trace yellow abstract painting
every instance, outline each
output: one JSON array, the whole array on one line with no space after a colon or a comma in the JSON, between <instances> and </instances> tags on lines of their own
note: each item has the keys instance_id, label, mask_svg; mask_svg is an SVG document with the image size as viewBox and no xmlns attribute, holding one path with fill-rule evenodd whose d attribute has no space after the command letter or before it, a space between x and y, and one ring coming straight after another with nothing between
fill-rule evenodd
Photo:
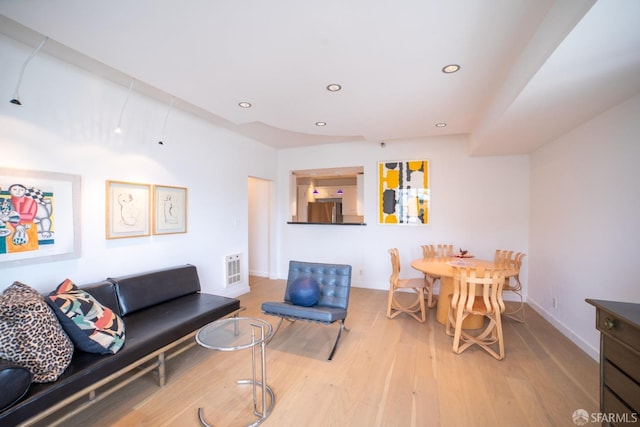
<instances>
[{"instance_id":1,"label":"yellow abstract painting","mask_svg":"<svg viewBox=\"0 0 640 427\"><path fill-rule=\"evenodd\" d=\"M408 161L398 161L380 162L378 166L379 188L379 224L428 224L430 201L429 176L429 160L410 160Z\"/></svg>"}]
</instances>

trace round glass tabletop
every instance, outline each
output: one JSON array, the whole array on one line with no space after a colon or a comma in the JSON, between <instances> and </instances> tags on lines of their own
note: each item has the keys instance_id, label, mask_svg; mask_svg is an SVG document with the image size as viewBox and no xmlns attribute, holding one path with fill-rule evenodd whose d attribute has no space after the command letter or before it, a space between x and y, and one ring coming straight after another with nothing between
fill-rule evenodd
<instances>
[{"instance_id":1,"label":"round glass tabletop","mask_svg":"<svg viewBox=\"0 0 640 427\"><path fill-rule=\"evenodd\" d=\"M234 351L253 347L267 341L272 333L272 327L270 323L262 319L246 317L234 317L217 320L205 326L199 330L196 336L196 341L202 346L211 349L222 351Z\"/></svg>"}]
</instances>

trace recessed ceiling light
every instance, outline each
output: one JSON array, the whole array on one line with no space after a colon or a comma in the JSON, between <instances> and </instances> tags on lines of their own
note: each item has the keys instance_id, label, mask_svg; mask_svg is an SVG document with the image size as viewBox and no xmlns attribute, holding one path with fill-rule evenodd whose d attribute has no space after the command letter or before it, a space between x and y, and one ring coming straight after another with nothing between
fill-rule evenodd
<instances>
[{"instance_id":1,"label":"recessed ceiling light","mask_svg":"<svg viewBox=\"0 0 640 427\"><path fill-rule=\"evenodd\" d=\"M318 126L323 127L321 126L326 126L327 124L326 122L318 121L320 122L316 122L315 125Z\"/></svg>"},{"instance_id":2,"label":"recessed ceiling light","mask_svg":"<svg viewBox=\"0 0 640 427\"><path fill-rule=\"evenodd\" d=\"M252 104L248 102L240 102L238 105L242 108L248 108L252 107Z\"/></svg>"},{"instance_id":3,"label":"recessed ceiling light","mask_svg":"<svg viewBox=\"0 0 640 427\"><path fill-rule=\"evenodd\" d=\"M451 64L442 68L442 72L447 74L454 73L460 70L460 65L455 64Z\"/></svg>"},{"instance_id":4,"label":"recessed ceiling light","mask_svg":"<svg viewBox=\"0 0 640 427\"><path fill-rule=\"evenodd\" d=\"M335 92L339 91L342 89L341 85L337 84L329 84L326 88L328 91Z\"/></svg>"},{"instance_id":5,"label":"recessed ceiling light","mask_svg":"<svg viewBox=\"0 0 640 427\"><path fill-rule=\"evenodd\" d=\"M447 125L446 123L440 122L441 123L436 123L435 126L441 128L446 127Z\"/></svg>"}]
</instances>

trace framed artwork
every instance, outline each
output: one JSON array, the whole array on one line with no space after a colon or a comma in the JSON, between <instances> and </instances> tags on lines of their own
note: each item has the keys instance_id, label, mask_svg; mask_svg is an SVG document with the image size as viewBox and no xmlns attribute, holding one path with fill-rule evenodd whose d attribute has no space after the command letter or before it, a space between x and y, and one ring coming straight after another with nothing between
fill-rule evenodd
<instances>
[{"instance_id":1,"label":"framed artwork","mask_svg":"<svg viewBox=\"0 0 640 427\"><path fill-rule=\"evenodd\" d=\"M429 219L430 199L429 176L429 160L409 160L405 161L398 161L378 162L379 220L379 224L427 224Z\"/></svg>"},{"instance_id":2,"label":"framed artwork","mask_svg":"<svg viewBox=\"0 0 640 427\"><path fill-rule=\"evenodd\" d=\"M106 183L106 239L113 239L146 236L150 235L150 184L143 184L108 180Z\"/></svg>"},{"instance_id":3,"label":"framed artwork","mask_svg":"<svg viewBox=\"0 0 640 427\"><path fill-rule=\"evenodd\" d=\"M0 265L8 267L75 258L79 258L81 249L80 192L81 176L54 172L28 171L0 167Z\"/></svg>"},{"instance_id":4,"label":"framed artwork","mask_svg":"<svg viewBox=\"0 0 640 427\"><path fill-rule=\"evenodd\" d=\"M153 205L154 209L153 218L153 234L158 235L164 234L187 233L187 189L182 187L155 185L153 192Z\"/></svg>"}]
</instances>

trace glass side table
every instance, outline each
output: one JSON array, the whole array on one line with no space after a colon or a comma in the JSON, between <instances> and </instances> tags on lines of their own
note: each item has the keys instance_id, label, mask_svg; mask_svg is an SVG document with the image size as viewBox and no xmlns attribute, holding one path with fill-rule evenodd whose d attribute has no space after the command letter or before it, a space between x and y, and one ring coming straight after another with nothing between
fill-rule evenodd
<instances>
[{"instance_id":1,"label":"glass side table","mask_svg":"<svg viewBox=\"0 0 640 427\"><path fill-rule=\"evenodd\" d=\"M251 384L253 388L253 405L254 415L259 418L249 426L256 426L263 422L270 414L275 403L275 396L272 389L266 382L266 345L273 332L271 324L262 319L246 317L233 317L214 321L200 329L196 336L196 340L202 347L220 351L234 351L251 348L252 379L237 380L237 384ZM203 409L199 407L198 414L201 424L206 427L211 427L204 418ZM261 355L259 379L256 364L256 354L258 346ZM258 399L258 389L261 393Z\"/></svg>"}]
</instances>

